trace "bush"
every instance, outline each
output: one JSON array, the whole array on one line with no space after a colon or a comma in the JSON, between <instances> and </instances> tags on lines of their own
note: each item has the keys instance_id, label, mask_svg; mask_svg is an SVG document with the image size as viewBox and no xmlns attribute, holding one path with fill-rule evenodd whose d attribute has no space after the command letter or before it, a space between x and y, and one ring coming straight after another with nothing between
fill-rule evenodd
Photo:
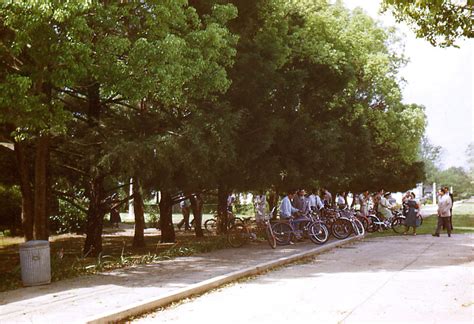
<instances>
[{"instance_id":1,"label":"bush","mask_svg":"<svg viewBox=\"0 0 474 324\"><path fill-rule=\"evenodd\" d=\"M59 201L59 211L57 215L50 216L49 221L49 229L53 232L57 234L72 233L82 233L85 231L86 223L86 215L78 208L68 203L63 201Z\"/></svg>"},{"instance_id":2,"label":"bush","mask_svg":"<svg viewBox=\"0 0 474 324\"><path fill-rule=\"evenodd\" d=\"M147 227L152 228L158 228L159 226L159 215L154 212L148 212L150 213L146 214L146 219Z\"/></svg>"},{"instance_id":3,"label":"bush","mask_svg":"<svg viewBox=\"0 0 474 324\"><path fill-rule=\"evenodd\" d=\"M235 210L236 214L251 216L252 216L255 214L254 207L252 204L246 204L244 205L238 204L235 205Z\"/></svg>"}]
</instances>

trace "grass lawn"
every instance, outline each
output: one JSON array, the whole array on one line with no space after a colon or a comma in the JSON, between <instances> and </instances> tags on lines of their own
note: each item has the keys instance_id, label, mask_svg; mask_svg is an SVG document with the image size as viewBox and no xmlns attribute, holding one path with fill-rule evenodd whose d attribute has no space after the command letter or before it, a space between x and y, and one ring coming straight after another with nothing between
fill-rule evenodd
<instances>
[{"instance_id":1,"label":"grass lawn","mask_svg":"<svg viewBox=\"0 0 474 324\"><path fill-rule=\"evenodd\" d=\"M474 233L474 202L470 201L454 206L453 211L453 235L463 233ZM434 234L437 224L437 215L432 215L432 216L424 218L422 226L417 228L417 234ZM394 232L390 229L383 232L369 233L366 237L375 237L386 236L401 235ZM442 231L441 234L446 233L446 231ZM412 233L412 229L410 229L410 233Z\"/></svg>"},{"instance_id":2,"label":"grass lawn","mask_svg":"<svg viewBox=\"0 0 474 324\"><path fill-rule=\"evenodd\" d=\"M226 237L211 235L201 238L196 238L193 231L186 231L176 229L176 243L160 243L161 236L159 231L153 228L145 229L146 248L133 248L133 224L127 223L122 223L119 229L105 227L103 237L103 254L98 258L82 258L82 250L86 235L70 234L54 235L50 236L52 281L81 276L138 264L144 264L166 259L219 249L228 248ZM0 291L11 290L22 286L19 252L19 245L25 241L22 237L6 237L0 234ZM173 223L178 223L182 218L182 214L173 214ZM203 217L203 222L213 216L206 213Z\"/></svg>"}]
</instances>

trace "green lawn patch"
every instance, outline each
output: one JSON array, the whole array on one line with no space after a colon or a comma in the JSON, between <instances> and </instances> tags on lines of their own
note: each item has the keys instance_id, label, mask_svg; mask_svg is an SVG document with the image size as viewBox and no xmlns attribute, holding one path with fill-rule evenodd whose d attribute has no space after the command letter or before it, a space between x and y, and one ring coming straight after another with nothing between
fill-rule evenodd
<instances>
[{"instance_id":1,"label":"green lawn patch","mask_svg":"<svg viewBox=\"0 0 474 324\"><path fill-rule=\"evenodd\" d=\"M50 236L52 281L55 281L117 269L134 265L146 264L182 256L188 256L199 253L228 248L226 236L208 236L201 238L196 238L193 232L176 231L177 243L160 244L160 235L146 235L146 248L132 248L133 236L121 234L121 230L108 229L103 237L103 253L98 257L82 258L82 252L85 236L72 234ZM0 246L0 291L5 291L22 287L19 254L19 245L24 240L17 238L5 238Z\"/></svg>"},{"instance_id":2,"label":"green lawn patch","mask_svg":"<svg viewBox=\"0 0 474 324\"><path fill-rule=\"evenodd\" d=\"M464 202L463 204L457 205L453 208L453 228L454 226L453 234L470 233L474 233L474 202ZM425 217L422 226L417 228L417 234L430 234L434 233L437 225L437 215L433 215L429 217ZM383 232L369 233L366 237L375 237L386 236L401 235L396 233L390 229ZM410 233L412 233L412 229L410 229Z\"/></svg>"}]
</instances>

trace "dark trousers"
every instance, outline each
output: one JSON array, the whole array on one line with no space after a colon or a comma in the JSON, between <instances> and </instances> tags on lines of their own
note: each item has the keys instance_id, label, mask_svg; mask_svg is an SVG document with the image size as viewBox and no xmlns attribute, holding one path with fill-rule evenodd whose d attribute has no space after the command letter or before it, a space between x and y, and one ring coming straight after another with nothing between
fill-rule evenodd
<instances>
[{"instance_id":1,"label":"dark trousers","mask_svg":"<svg viewBox=\"0 0 474 324\"><path fill-rule=\"evenodd\" d=\"M436 230L435 234L439 234L442 228L446 228L449 235L451 234L451 226L450 217L439 217L438 215L438 221Z\"/></svg>"},{"instance_id":2,"label":"dark trousers","mask_svg":"<svg viewBox=\"0 0 474 324\"><path fill-rule=\"evenodd\" d=\"M190 229L189 219L190 217L190 209L189 207L185 207L183 208L182 209L183 218L178 224L178 228L181 228L184 224L186 230Z\"/></svg>"}]
</instances>

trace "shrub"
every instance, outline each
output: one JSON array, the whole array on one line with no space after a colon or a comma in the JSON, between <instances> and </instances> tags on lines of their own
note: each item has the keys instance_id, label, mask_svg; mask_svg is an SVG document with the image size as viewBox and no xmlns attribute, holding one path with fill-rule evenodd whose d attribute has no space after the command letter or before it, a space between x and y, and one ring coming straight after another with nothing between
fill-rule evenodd
<instances>
[{"instance_id":1,"label":"shrub","mask_svg":"<svg viewBox=\"0 0 474 324\"><path fill-rule=\"evenodd\" d=\"M82 233L85 231L86 221L86 215L78 208L68 203L63 201L59 201L59 211L57 215L50 216L49 221L49 227L51 231L57 234L70 233Z\"/></svg>"}]
</instances>

